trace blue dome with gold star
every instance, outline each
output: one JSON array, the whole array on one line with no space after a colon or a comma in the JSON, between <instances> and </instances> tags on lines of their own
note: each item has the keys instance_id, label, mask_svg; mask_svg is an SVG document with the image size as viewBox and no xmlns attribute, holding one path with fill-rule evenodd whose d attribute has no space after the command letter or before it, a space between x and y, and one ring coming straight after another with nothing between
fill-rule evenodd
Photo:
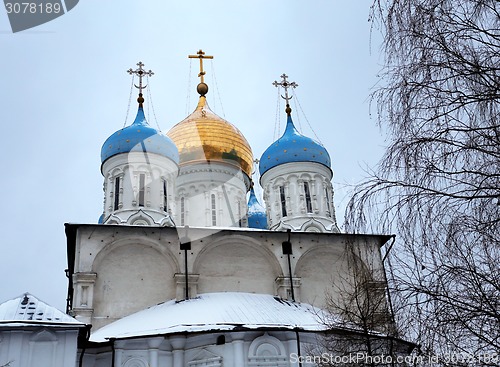
<instances>
[{"instance_id":1,"label":"blue dome with gold star","mask_svg":"<svg viewBox=\"0 0 500 367\"><path fill-rule=\"evenodd\" d=\"M179 163L179 154L176 146L171 139L164 134L153 128L147 123L142 106L140 106L137 113L135 120L131 125L117 131L108 138L104 143L101 150L101 162L103 163L108 159L118 154L133 152L144 152L157 154L169 158L177 164Z\"/></svg>"},{"instance_id":2,"label":"blue dome with gold star","mask_svg":"<svg viewBox=\"0 0 500 367\"><path fill-rule=\"evenodd\" d=\"M248 223L248 227L250 228L263 229L267 229L267 218L264 207L260 204L255 194L253 187L250 190L250 194L248 202L248 217L247 215Z\"/></svg>"},{"instance_id":3,"label":"blue dome with gold star","mask_svg":"<svg viewBox=\"0 0 500 367\"><path fill-rule=\"evenodd\" d=\"M284 134L276 141L262 154L259 165L259 171L261 176L269 170L282 164L296 162L312 162L322 164L331 169L331 162L329 154L325 148L320 144L312 139L302 135L296 129L292 120L291 115L288 115L286 128Z\"/></svg>"}]
</instances>

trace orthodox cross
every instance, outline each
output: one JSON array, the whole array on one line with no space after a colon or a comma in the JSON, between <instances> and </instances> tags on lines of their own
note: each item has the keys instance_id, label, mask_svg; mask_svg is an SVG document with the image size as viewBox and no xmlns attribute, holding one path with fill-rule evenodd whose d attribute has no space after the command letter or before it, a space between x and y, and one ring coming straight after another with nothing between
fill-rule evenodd
<instances>
[{"instance_id":1,"label":"orthodox cross","mask_svg":"<svg viewBox=\"0 0 500 367\"><path fill-rule=\"evenodd\" d=\"M199 58L200 62L200 72L198 75L201 79L201 83L204 83L204 75L206 74L204 70L203 69L203 59L213 59L213 56L205 56L205 52L204 52L200 49L197 53L197 55L188 55L188 58Z\"/></svg>"},{"instance_id":2,"label":"orthodox cross","mask_svg":"<svg viewBox=\"0 0 500 367\"><path fill-rule=\"evenodd\" d=\"M141 106L144 101L144 98L142 98L142 90L146 88L147 86L148 85L143 86L142 82L142 78L145 76L151 76L155 74L150 70L146 72L143 68L144 64L141 62L137 63L137 65L139 68L135 69L134 71L131 67L130 69L126 71L131 75L136 74L139 78L139 86L138 86L134 84L134 85L138 90L139 88L139 96L138 101Z\"/></svg>"},{"instance_id":3,"label":"orthodox cross","mask_svg":"<svg viewBox=\"0 0 500 367\"><path fill-rule=\"evenodd\" d=\"M282 86L285 90L285 96L281 96L282 98L286 100L287 107L289 104L289 100L293 97L288 95L288 88L295 88L299 85L298 84L294 82L288 82L287 80L288 76L286 74L282 74L280 77L282 78L282 82L273 81L273 86L277 87Z\"/></svg>"}]
</instances>

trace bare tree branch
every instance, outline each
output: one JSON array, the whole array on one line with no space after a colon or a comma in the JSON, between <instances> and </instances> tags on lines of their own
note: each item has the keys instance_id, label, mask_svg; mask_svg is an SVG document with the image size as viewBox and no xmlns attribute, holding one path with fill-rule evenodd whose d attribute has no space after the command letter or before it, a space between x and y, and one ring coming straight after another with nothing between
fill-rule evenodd
<instances>
[{"instance_id":1,"label":"bare tree branch","mask_svg":"<svg viewBox=\"0 0 500 367\"><path fill-rule=\"evenodd\" d=\"M441 355L448 353L464 353L473 357L465 362L447 363L443 360L443 365L499 366L498 358L487 361L480 356L500 354L500 56L500 2L493 0L374 0L369 18L384 36L385 65L382 71L380 86L372 95L372 102L377 104L378 121L388 133L388 148L377 170L369 173L371 177L357 187L346 212L346 230L351 231L369 231L397 233L399 237L390 257L391 285L396 298L396 319L407 337L421 344L422 353Z\"/></svg>"}]
</instances>

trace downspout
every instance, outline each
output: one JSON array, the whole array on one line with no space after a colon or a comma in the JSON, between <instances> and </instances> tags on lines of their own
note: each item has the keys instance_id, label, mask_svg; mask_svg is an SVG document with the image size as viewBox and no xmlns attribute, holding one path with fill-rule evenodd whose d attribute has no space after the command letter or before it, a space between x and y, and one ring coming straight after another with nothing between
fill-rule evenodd
<instances>
[{"instance_id":1,"label":"downspout","mask_svg":"<svg viewBox=\"0 0 500 367\"><path fill-rule=\"evenodd\" d=\"M298 356L299 366L302 367L301 350L300 342L300 338L298 329L295 330L296 335L297 347L297 352Z\"/></svg>"},{"instance_id":2,"label":"downspout","mask_svg":"<svg viewBox=\"0 0 500 367\"><path fill-rule=\"evenodd\" d=\"M115 367L115 340L116 340L115 338L111 338L110 340L112 344L111 343L112 355L111 367Z\"/></svg>"},{"instance_id":3,"label":"downspout","mask_svg":"<svg viewBox=\"0 0 500 367\"><path fill-rule=\"evenodd\" d=\"M69 269L65 269L65 274L68 280L68 288L66 302L66 314L69 314L72 308L72 293L73 295L72 279L70 279Z\"/></svg>"},{"instance_id":4,"label":"downspout","mask_svg":"<svg viewBox=\"0 0 500 367\"><path fill-rule=\"evenodd\" d=\"M291 265L291 260L290 256L293 252L292 251L292 245L290 241L290 236L291 230L287 228L287 241L282 242L282 252L287 255L288 260L289 276L292 301L295 302L294 288L293 285L293 277Z\"/></svg>"},{"instance_id":5,"label":"downspout","mask_svg":"<svg viewBox=\"0 0 500 367\"><path fill-rule=\"evenodd\" d=\"M185 232L185 236L180 238L179 237L180 246L180 250L185 252L184 253L184 263L185 267L184 271L185 277L185 300L189 300L189 290L188 269L188 253L191 249L191 242L188 233L189 226L184 226Z\"/></svg>"},{"instance_id":6,"label":"downspout","mask_svg":"<svg viewBox=\"0 0 500 367\"><path fill-rule=\"evenodd\" d=\"M84 327L86 328L85 335L85 341L83 345L79 360L79 367L82 367L83 365L83 359L86 349L87 344L90 337L90 332L92 325L88 324Z\"/></svg>"},{"instance_id":7,"label":"downspout","mask_svg":"<svg viewBox=\"0 0 500 367\"><path fill-rule=\"evenodd\" d=\"M185 277L185 300L189 300L189 293L188 262L188 253L191 249L191 243L188 237L184 237L180 239L180 250L185 252L184 253L184 263L185 267L184 271Z\"/></svg>"}]
</instances>

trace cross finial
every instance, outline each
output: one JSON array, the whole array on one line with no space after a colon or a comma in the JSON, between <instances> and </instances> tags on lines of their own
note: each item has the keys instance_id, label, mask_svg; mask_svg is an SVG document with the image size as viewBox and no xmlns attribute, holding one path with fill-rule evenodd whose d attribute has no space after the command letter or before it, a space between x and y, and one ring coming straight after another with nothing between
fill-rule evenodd
<instances>
[{"instance_id":1,"label":"cross finial","mask_svg":"<svg viewBox=\"0 0 500 367\"><path fill-rule=\"evenodd\" d=\"M142 78L145 76L151 76L155 74L150 70L146 72L143 68L144 64L141 61L135 65L139 67L135 70L134 71L131 67L130 69L126 71L131 75L136 74L139 78L139 86L138 86L134 84L135 87L139 89L139 96L137 100L139 104L141 108L144 101L144 99L142 95L142 90L146 88L148 86L142 84Z\"/></svg>"},{"instance_id":2,"label":"cross finial","mask_svg":"<svg viewBox=\"0 0 500 367\"><path fill-rule=\"evenodd\" d=\"M289 100L294 96L289 96L288 93L288 89L290 88L294 88L298 87L298 83L292 82L287 81L288 76L286 74L282 74L281 76L282 80L281 82L274 81L272 84L276 87L283 87L285 90L285 96L281 96L286 102L286 112L289 116L291 113L291 109L289 105Z\"/></svg>"},{"instance_id":3,"label":"cross finial","mask_svg":"<svg viewBox=\"0 0 500 367\"><path fill-rule=\"evenodd\" d=\"M208 87L204 82L204 75L206 74L204 70L203 69L203 59L213 59L213 56L211 56L205 55L205 51L204 53L200 48L196 55L188 55L188 58L198 58L200 61L200 72L198 75L200 78L200 83L197 88L200 95L204 96L208 91Z\"/></svg>"}]
</instances>

